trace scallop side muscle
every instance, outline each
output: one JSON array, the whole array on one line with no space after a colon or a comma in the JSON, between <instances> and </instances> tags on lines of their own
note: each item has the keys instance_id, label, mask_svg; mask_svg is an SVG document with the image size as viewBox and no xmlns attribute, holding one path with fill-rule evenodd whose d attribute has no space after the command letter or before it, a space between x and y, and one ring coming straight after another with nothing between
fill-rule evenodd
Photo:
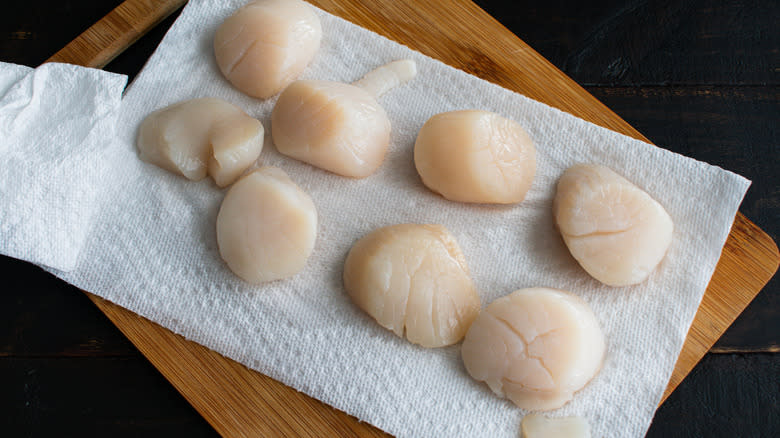
<instances>
[{"instance_id":1,"label":"scallop side muscle","mask_svg":"<svg viewBox=\"0 0 780 438\"><path fill-rule=\"evenodd\" d=\"M276 148L283 154L340 175L355 178L363 178L373 173L383 161L390 141L391 123L386 113L375 99L390 89L411 79L416 73L415 63L410 60L402 60L380 67L352 85L337 82L317 80L304 80L294 82L282 92L273 110L271 131Z\"/></svg>"},{"instance_id":2,"label":"scallop side muscle","mask_svg":"<svg viewBox=\"0 0 780 438\"><path fill-rule=\"evenodd\" d=\"M663 207L645 192L607 167L598 165L581 164L569 168L559 180L553 206L555 220L564 240L572 255L591 276L603 283L612 286L625 286L643 282L663 259L672 240L673 230L672 219Z\"/></svg>"},{"instance_id":3,"label":"scallop side muscle","mask_svg":"<svg viewBox=\"0 0 780 438\"><path fill-rule=\"evenodd\" d=\"M223 100L212 98L202 98L180 102L154 112L147 116L139 127L137 143L141 159L192 180L201 180L209 173L220 187L228 186L256 161L263 147L264 131L262 124L239 108Z\"/></svg>"},{"instance_id":4,"label":"scallop side muscle","mask_svg":"<svg viewBox=\"0 0 780 438\"><path fill-rule=\"evenodd\" d=\"M453 236L441 225L402 224L377 229L356 242L347 256L343 276L345 289L355 303L384 327L416 344L426 347L440 347L458 342L463 336L479 310L479 299L474 287L463 255Z\"/></svg>"},{"instance_id":5,"label":"scallop side muscle","mask_svg":"<svg viewBox=\"0 0 780 438\"><path fill-rule=\"evenodd\" d=\"M521 408L529 410L548 410L558 408L572 399L574 393L586 385L599 372L605 353L605 339L595 316L585 301L565 291L545 288L520 289L494 301L483 310L472 324L465 337L462 347L462 357L468 373L478 381L484 381L497 395L507 398Z\"/></svg>"}]
</instances>

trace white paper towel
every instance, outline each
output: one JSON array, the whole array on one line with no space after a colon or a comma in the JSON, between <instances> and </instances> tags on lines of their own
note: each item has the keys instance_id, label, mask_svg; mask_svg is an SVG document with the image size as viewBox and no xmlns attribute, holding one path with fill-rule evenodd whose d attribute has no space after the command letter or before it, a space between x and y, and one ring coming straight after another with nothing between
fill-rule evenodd
<instances>
[{"instance_id":1,"label":"white paper towel","mask_svg":"<svg viewBox=\"0 0 780 438\"><path fill-rule=\"evenodd\" d=\"M447 436L516 437L523 412L468 376L460 360L460 346L429 350L411 344L382 328L355 307L342 289L341 274L345 255L355 240L377 227L407 222L444 224L455 235L466 256L483 304L523 287L546 286L571 290L589 303L602 324L609 344L606 361L600 374L566 406L550 415L583 415L591 422L594 436L642 436L649 425L749 182L737 175L614 133L456 70L321 11L324 44L303 77L351 82L378 65L403 57L417 60L419 77L381 98L394 128L388 157L377 173L363 180L345 179L279 155L268 137L261 162L283 168L316 201L320 222L316 248L305 269L293 278L259 286L247 285L234 276L219 259L214 229L216 214L224 194L208 179L195 184L139 160L134 144L138 124L151 111L184 99L211 96L227 99L260 119L268 130L274 99L261 101L241 95L219 74L212 52L212 39L218 24L244 1L191 0L124 98L110 170L113 179L100 198L106 200L72 273L54 272L63 279L132 310L187 337L400 437ZM645 283L627 288L609 288L590 278L570 255L553 226L551 204L556 181L566 168L581 161L605 164L646 190L666 208L675 222L674 240L665 260ZM537 146L538 173L525 202L515 206L477 206L448 202L424 188L413 166L412 149L417 131L430 116L443 111L471 108L493 111L518 121L529 131Z\"/></svg>"},{"instance_id":2,"label":"white paper towel","mask_svg":"<svg viewBox=\"0 0 780 438\"><path fill-rule=\"evenodd\" d=\"M0 63L0 181L0 253L64 271L73 270L78 255L91 227L92 220L100 205L98 188L102 185L116 121L116 113L127 76L64 64L46 64L37 69L5 63Z\"/></svg>"}]
</instances>

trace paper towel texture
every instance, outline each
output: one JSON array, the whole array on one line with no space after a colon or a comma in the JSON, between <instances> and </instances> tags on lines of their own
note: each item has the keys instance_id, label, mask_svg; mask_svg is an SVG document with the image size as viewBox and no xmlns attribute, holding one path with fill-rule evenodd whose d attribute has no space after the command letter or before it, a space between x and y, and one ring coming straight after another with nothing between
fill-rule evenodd
<instances>
[{"instance_id":1,"label":"paper towel texture","mask_svg":"<svg viewBox=\"0 0 780 438\"><path fill-rule=\"evenodd\" d=\"M388 157L375 175L359 180L346 179L279 155L267 136L261 162L283 168L315 201L320 218L317 245L305 269L293 278L256 287L242 282L220 260L215 237L215 217L224 194L209 179L194 183L140 161L134 144L138 125L149 112L181 100L209 96L227 99L261 120L268 130L274 99L262 101L243 96L220 75L212 51L212 39L218 24L244 2L192 0L129 90L123 102L111 170L112 182L97 220L73 273L56 272L65 280L130 309L170 329L400 437L446 436L517 437L523 412L468 376L461 362L459 346L429 350L411 344L379 326L352 304L342 287L341 272L346 253L356 240L376 227L405 222L443 224L455 235L466 257L484 305L521 287L544 286L570 290L590 303L606 334L608 351L602 372L569 404L550 415L582 415L590 421L594 436L642 436L648 427L749 182L735 174L614 133L454 69L319 10L324 44L303 77L351 82L382 63L407 57L417 61L419 77L379 99L394 125ZM650 193L668 210L675 223L674 239L666 258L645 283L627 288L608 288L589 277L569 254L553 225L551 205L557 179L569 165L584 162L605 164ZM456 109L486 109L517 121L528 130L537 147L538 173L524 203L512 206L465 205L445 200L424 188L413 166L413 146L417 130L433 114Z\"/></svg>"},{"instance_id":2,"label":"paper towel texture","mask_svg":"<svg viewBox=\"0 0 780 438\"><path fill-rule=\"evenodd\" d=\"M127 80L126 76L64 64L45 64L37 69L0 62L0 154L3 160L0 169L0 253L64 271L72 270L91 227L92 220L100 205L100 187L105 185L105 177L121 94Z\"/></svg>"}]
</instances>

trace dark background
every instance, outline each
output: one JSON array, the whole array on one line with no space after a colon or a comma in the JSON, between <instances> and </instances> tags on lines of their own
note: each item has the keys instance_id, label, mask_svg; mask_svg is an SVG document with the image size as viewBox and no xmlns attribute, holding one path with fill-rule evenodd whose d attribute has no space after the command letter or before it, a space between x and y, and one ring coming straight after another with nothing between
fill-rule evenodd
<instances>
[{"instance_id":1,"label":"dark background","mask_svg":"<svg viewBox=\"0 0 780 438\"><path fill-rule=\"evenodd\" d=\"M728 1L706 0L631 1L478 0L477 3L659 146L741 173L754 182L740 210L777 241L780 228L780 143L777 130L780 119L780 1ZM0 270L7 280L0 297L0 436L142 436L186 435L192 437L217 435L210 427L81 292L28 263L0 256ZM780 346L780 281L775 277L657 412L648 437L780 437ZM118 4L119 0L47 0L6 4L0 16L0 61L37 66ZM135 76L173 21L174 14L108 66L107 70Z\"/></svg>"}]
</instances>

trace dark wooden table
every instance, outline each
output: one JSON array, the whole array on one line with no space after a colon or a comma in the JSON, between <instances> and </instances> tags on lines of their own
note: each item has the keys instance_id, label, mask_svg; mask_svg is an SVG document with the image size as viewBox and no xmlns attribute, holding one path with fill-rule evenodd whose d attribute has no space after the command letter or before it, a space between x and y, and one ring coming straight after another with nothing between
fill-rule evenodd
<instances>
[{"instance_id":1,"label":"dark wooden table","mask_svg":"<svg viewBox=\"0 0 780 438\"><path fill-rule=\"evenodd\" d=\"M777 241L780 233L780 87L780 1L661 0L657 1L619 0L589 2L542 0L519 2L509 0L477 0L478 4L658 145L742 174L754 181L740 210ZM0 256L0 270L8 281L0 296L0 436L215 436L211 428L81 292L30 264ZM780 281L775 277L658 411L648 435L653 437L780 436ZM122 1L118 0L42 0L6 5L0 17L0 61L37 66ZM108 66L107 70L135 76L173 21L174 14Z\"/></svg>"}]
</instances>

